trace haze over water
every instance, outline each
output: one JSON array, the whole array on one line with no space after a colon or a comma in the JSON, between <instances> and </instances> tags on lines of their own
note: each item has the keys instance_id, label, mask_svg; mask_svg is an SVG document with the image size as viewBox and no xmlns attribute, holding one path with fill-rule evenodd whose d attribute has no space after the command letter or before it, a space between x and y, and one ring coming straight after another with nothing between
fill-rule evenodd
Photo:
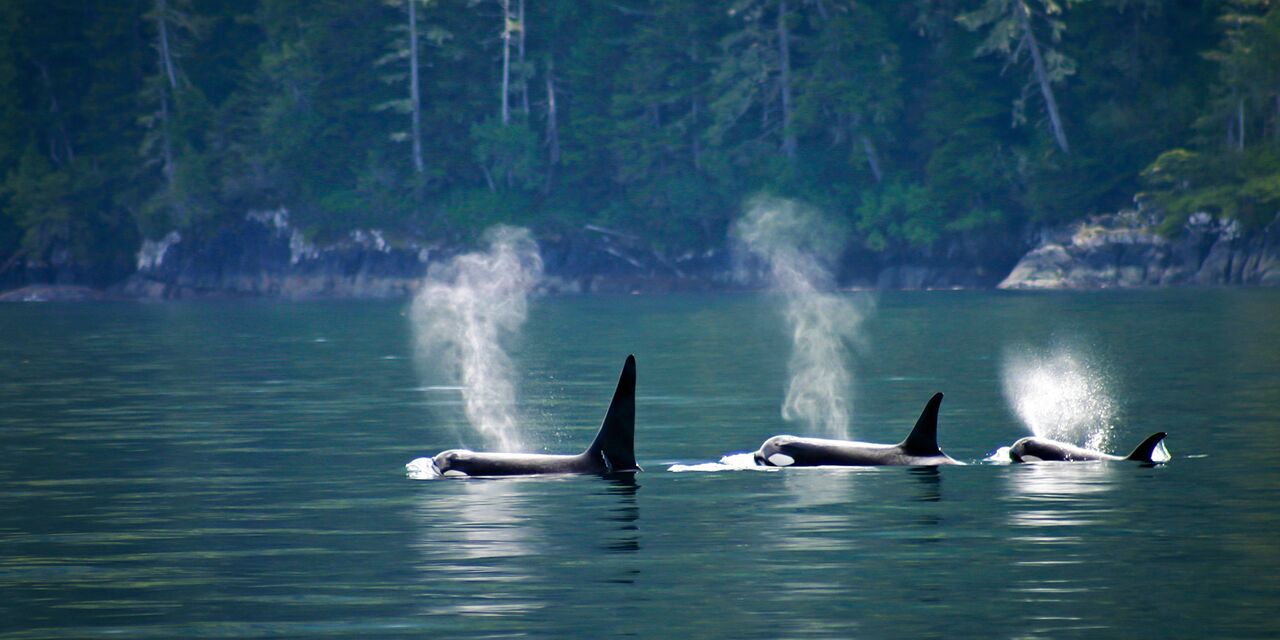
<instances>
[{"instance_id":1,"label":"haze over water","mask_svg":"<svg viewBox=\"0 0 1280 640\"><path fill-rule=\"evenodd\" d=\"M1152 431L1168 430L1173 462L1159 467L1118 464L973 465L959 468L680 474L663 469L756 448L768 436L797 428L780 420L791 346L772 297L748 295L535 298L509 355L520 391L516 410L533 425L520 433L528 450L578 452L595 433L627 352L638 358L637 455L645 471L630 481L589 477L417 482L404 478L404 461L456 446L469 424L459 394L423 394L408 303L205 303L0 306L0 624L0 638L341 637L577 638L1127 637L1268 637L1280 634L1280 547L1280 445L1273 433L1280 420L1280 291L1215 290L1028 294L1003 292L884 293L861 328L869 342L852 383L858 402L858 439L886 442L901 440L932 391L943 391L940 444L954 458L973 463L1028 432L1003 395L1003 358L1008 345L1055 345L1068 338L1105 364L1113 417L1111 451L1126 451Z\"/></svg>"}]
</instances>

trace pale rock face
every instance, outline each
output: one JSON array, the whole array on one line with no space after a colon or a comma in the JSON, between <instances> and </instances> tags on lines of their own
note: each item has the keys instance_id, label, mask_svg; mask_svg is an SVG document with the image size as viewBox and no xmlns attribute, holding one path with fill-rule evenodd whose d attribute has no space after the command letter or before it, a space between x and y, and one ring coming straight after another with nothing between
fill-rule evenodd
<instances>
[{"instance_id":1,"label":"pale rock face","mask_svg":"<svg viewBox=\"0 0 1280 640\"><path fill-rule=\"evenodd\" d=\"M180 232L172 230L159 241L145 240L137 255L137 271L147 271L157 269L163 264L166 254L171 247L181 242L182 238Z\"/></svg>"},{"instance_id":2,"label":"pale rock face","mask_svg":"<svg viewBox=\"0 0 1280 640\"><path fill-rule=\"evenodd\" d=\"M314 259L318 257L320 252L299 230L293 229L289 236L290 260L290 265L296 265L305 260Z\"/></svg>"},{"instance_id":3,"label":"pale rock face","mask_svg":"<svg viewBox=\"0 0 1280 640\"><path fill-rule=\"evenodd\" d=\"M1073 258L1061 244L1043 244L1030 252L1015 266L1013 270L998 287L1004 289L1012 288L1021 289L1049 289L1062 288L1066 280L1067 271L1072 265Z\"/></svg>"},{"instance_id":4,"label":"pale rock face","mask_svg":"<svg viewBox=\"0 0 1280 640\"><path fill-rule=\"evenodd\" d=\"M1170 240L1154 232L1152 223L1135 212L1125 213L1095 217L1063 230L1043 233L1041 244L1024 256L998 287L1004 289L1055 289L1128 288L1179 285L1280 285L1280 216L1261 233L1248 238L1235 220L1217 220L1206 214L1193 215L1180 236Z\"/></svg>"},{"instance_id":5,"label":"pale rock face","mask_svg":"<svg viewBox=\"0 0 1280 640\"><path fill-rule=\"evenodd\" d=\"M407 241L405 248L394 248L381 230L356 230L337 242L317 243L292 224L288 209L248 211L241 225L231 225L187 238L175 230L159 240L145 240L138 252L137 272L122 287L123 295L147 298L183 298L213 296L266 296L294 299L330 297L353 298L408 298L418 287L431 251Z\"/></svg>"}]
</instances>

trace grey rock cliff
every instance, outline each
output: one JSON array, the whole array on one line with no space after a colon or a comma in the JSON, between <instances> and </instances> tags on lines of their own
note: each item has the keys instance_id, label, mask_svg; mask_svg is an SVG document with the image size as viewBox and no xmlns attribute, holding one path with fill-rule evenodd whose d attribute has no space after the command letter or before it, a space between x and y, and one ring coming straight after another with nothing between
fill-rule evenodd
<instances>
[{"instance_id":1,"label":"grey rock cliff","mask_svg":"<svg viewBox=\"0 0 1280 640\"><path fill-rule=\"evenodd\" d=\"M1093 217L1065 228L1049 230L1042 233L1040 244L1023 257L998 287L1004 289L1065 289L1120 288L1193 285L1280 285L1280 215L1260 232L1244 235L1236 222L1213 219L1205 213L1193 216L1179 237L1169 239L1153 231L1154 222L1132 211Z\"/></svg>"},{"instance_id":2,"label":"grey rock cliff","mask_svg":"<svg viewBox=\"0 0 1280 640\"><path fill-rule=\"evenodd\" d=\"M121 295L143 298L271 297L289 299L338 298L380 299L409 297L419 288L431 262L452 257L459 248L404 242L391 243L379 230L353 230L337 241L322 244L310 241L290 223L286 210L249 213L241 223L198 233L171 232L162 239L145 241L137 254L137 271L115 290ZM725 258L718 252L667 257L631 235L589 226L571 233L539 238L547 275L539 287L550 292L618 292L704 289L712 287L717 274L724 273Z\"/></svg>"},{"instance_id":3,"label":"grey rock cliff","mask_svg":"<svg viewBox=\"0 0 1280 640\"><path fill-rule=\"evenodd\" d=\"M313 244L289 224L287 211L251 212L242 225L226 227L191 239L174 232L159 241L146 241L138 254L137 272L122 285L122 294L144 298L233 297L263 296L296 299L331 297L368 298L391 298L409 296L417 287L432 249L414 245L392 248L378 230L352 230L345 239L321 247Z\"/></svg>"}]
</instances>

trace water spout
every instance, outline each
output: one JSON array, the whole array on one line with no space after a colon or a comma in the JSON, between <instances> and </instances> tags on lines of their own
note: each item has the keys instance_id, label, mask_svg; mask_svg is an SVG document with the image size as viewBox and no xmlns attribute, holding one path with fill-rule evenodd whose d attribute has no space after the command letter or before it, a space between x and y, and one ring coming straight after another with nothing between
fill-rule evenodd
<instances>
[{"instance_id":1,"label":"water spout","mask_svg":"<svg viewBox=\"0 0 1280 640\"><path fill-rule=\"evenodd\" d=\"M1006 400L1025 426L1036 436L1078 444L1090 449L1104 451L1109 446L1115 410L1106 375L1101 367L1081 354L1081 350L1061 347L1046 351L1023 347L1005 349L1002 376Z\"/></svg>"},{"instance_id":2,"label":"water spout","mask_svg":"<svg viewBox=\"0 0 1280 640\"><path fill-rule=\"evenodd\" d=\"M522 449L516 410L516 390L513 367L502 342L518 331L526 319L529 295L542 276L543 267L537 244L527 229L499 225L486 231L487 250L460 255L448 262L432 266L412 305L412 319L420 361L426 368L442 371L461 386L464 410L469 423L482 435L488 445L500 451L516 451Z\"/></svg>"},{"instance_id":3,"label":"water spout","mask_svg":"<svg viewBox=\"0 0 1280 640\"><path fill-rule=\"evenodd\" d=\"M761 198L750 203L746 215L735 225L734 234L754 256L765 264L771 286L784 300L784 314L791 332L792 350L788 366L790 378L782 411L783 420L803 422L814 432L835 438L847 438L853 410L851 394L852 374L846 365L850 345L859 338L859 327L872 306L868 298L859 299L836 292L830 267L841 251L843 234L815 211L788 200Z\"/></svg>"}]
</instances>

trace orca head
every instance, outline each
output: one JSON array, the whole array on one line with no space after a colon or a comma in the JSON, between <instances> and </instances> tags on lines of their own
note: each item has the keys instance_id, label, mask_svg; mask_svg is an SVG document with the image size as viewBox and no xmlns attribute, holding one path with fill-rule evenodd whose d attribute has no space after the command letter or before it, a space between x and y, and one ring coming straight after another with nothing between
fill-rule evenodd
<instances>
[{"instance_id":1,"label":"orca head","mask_svg":"<svg viewBox=\"0 0 1280 640\"><path fill-rule=\"evenodd\" d=\"M406 464L405 467L407 477L417 480L426 480L437 479L441 477L433 458L427 457L422 457L413 460Z\"/></svg>"},{"instance_id":2,"label":"orca head","mask_svg":"<svg viewBox=\"0 0 1280 640\"><path fill-rule=\"evenodd\" d=\"M781 435L768 438L753 455L756 464L762 466L785 467L795 463L795 458L782 450L794 441L794 437Z\"/></svg>"},{"instance_id":3,"label":"orca head","mask_svg":"<svg viewBox=\"0 0 1280 640\"><path fill-rule=\"evenodd\" d=\"M1035 437L1025 437L1016 441L1008 447L1008 453L1009 457L1012 462L1033 462L1040 461L1040 458L1034 455L1030 450L1036 441Z\"/></svg>"},{"instance_id":4,"label":"orca head","mask_svg":"<svg viewBox=\"0 0 1280 640\"><path fill-rule=\"evenodd\" d=\"M432 465L439 476L444 477L466 477L470 475L468 471L470 463L474 457L474 452L463 449L454 449L441 452L432 459Z\"/></svg>"}]
</instances>

